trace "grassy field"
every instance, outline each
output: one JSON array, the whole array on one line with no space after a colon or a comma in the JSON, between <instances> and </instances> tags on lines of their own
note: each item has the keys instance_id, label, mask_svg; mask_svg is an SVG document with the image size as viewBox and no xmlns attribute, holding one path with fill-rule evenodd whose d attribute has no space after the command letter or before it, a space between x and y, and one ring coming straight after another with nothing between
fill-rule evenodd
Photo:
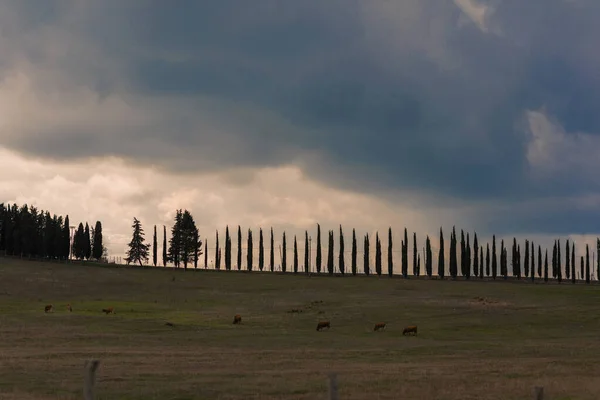
<instances>
[{"instance_id":1,"label":"grassy field","mask_svg":"<svg viewBox=\"0 0 600 400\"><path fill-rule=\"evenodd\" d=\"M337 371L341 399L531 399L534 385L544 385L548 399L596 399L600 397L599 286L488 282L410 280L369 277L311 277L274 274L81 266L0 259L0 399L82 399L83 362L92 356L101 360L96 388L98 399L326 399L328 371ZM419 325L418 337L402 337L402 329L409 324ZM331 331L316 332L316 323L323 318L331 320ZM387 322L387 330L373 333L373 325L381 321ZM116 315L104 315L100 309L115 306ZM242 325L232 325L234 314L242 314ZM56 311L45 315L44 305L52 303ZM73 313L66 311L66 303L72 304ZM302 309L303 313L288 313L292 309Z\"/></svg>"}]
</instances>

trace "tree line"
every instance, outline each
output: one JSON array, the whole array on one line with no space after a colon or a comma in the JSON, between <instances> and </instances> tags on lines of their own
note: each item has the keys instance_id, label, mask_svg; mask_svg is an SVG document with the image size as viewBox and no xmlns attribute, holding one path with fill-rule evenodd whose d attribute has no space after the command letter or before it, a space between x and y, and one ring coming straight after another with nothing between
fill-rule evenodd
<instances>
[{"instance_id":1,"label":"tree line","mask_svg":"<svg viewBox=\"0 0 600 400\"><path fill-rule=\"evenodd\" d=\"M560 282L564 279L576 282L577 272L587 283L591 282L589 245L585 246L585 256L576 257L575 244L567 240L565 244L565 264L563 269L560 240L555 241L550 261L547 248L542 253L542 247L526 239L523 247L513 238L511 253L511 273L509 274L507 245L502 238L498 249L495 234L490 243L480 244L476 232L471 245L470 233L461 229L459 243L455 226L450 234L449 260L446 260L443 231L440 227L436 271L434 271L434 256L429 235L425 238L424 261L425 275L429 277L437 276L442 279L446 278L446 264L450 279L461 277L466 279L490 277L494 280L512 277L518 279L554 279ZM208 268L208 247L199 239L198 230L189 211L177 210L167 253L166 227L164 227L163 248L163 267L170 261L177 267L183 262L186 269L188 263L193 263L197 269L199 255L204 254L204 268ZM316 253L314 271L319 274L325 272L331 275L335 273L357 275L359 271L357 236L353 228L350 263L350 271L346 271L345 246L342 225L339 229L337 264L335 254L335 232L329 229L326 259L323 258L321 228L317 223ZM275 271L274 228L270 228L268 265L265 264L265 249L263 229L259 227L258 263L255 267L253 233L249 228L246 237L246 255L245 270L250 271L255 269ZM237 257L232 260L232 236L228 225L225 230L223 259L218 229L215 234L215 269L242 270L242 230L238 224L237 231ZM408 258L409 240L408 231L405 227L401 247L401 274L404 278L421 275L421 255L418 248L416 231L412 235L412 270ZM363 239L363 253L362 274L383 276L382 242L377 231L375 235L375 263L371 263L371 239L367 233ZM299 263L298 238L293 236L293 257L289 267L293 273L308 273L312 271L311 260L312 244L305 230L303 266ZM392 231L391 226L388 230L387 253L387 276L394 276L394 257ZM287 237L283 231L280 250L281 272L288 272ZM157 242L155 225L153 243L154 265L157 265ZM597 277L600 278L600 258L597 263ZM134 227L133 239L139 235ZM130 247L139 241L132 239ZM600 249L600 238L596 245Z\"/></svg>"},{"instance_id":2,"label":"tree line","mask_svg":"<svg viewBox=\"0 0 600 400\"><path fill-rule=\"evenodd\" d=\"M0 203L0 249L4 254L12 256L31 257L53 260L66 260L72 257L79 260L99 260L107 258L107 250L103 243L102 228L101 222L97 221L94 228L90 228L87 222L80 222L72 238L71 237L69 216L60 216L25 204L19 207L17 204L7 205Z\"/></svg>"}]
</instances>

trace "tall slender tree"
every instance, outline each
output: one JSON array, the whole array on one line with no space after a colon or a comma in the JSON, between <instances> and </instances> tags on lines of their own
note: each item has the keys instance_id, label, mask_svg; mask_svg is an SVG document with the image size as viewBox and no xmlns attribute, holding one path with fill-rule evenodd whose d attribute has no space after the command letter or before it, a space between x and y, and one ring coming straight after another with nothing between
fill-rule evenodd
<instances>
[{"instance_id":1,"label":"tall slender tree","mask_svg":"<svg viewBox=\"0 0 600 400\"><path fill-rule=\"evenodd\" d=\"M473 244L474 254L473 261L474 267L473 265L474 275L476 277L478 277L479 273L479 262L478 251L479 247L478 240L476 232L474 234Z\"/></svg>"},{"instance_id":2,"label":"tall slender tree","mask_svg":"<svg viewBox=\"0 0 600 400\"><path fill-rule=\"evenodd\" d=\"M571 272L570 253L570 249L569 242L568 238L566 242L565 263L565 277L568 281L569 280L571 276Z\"/></svg>"},{"instance_id":3,"label":"tall slender tree","mask_svg":"<svg viewBox=\"0 0 600 400\"><path fill-rule=\"evenodd\" d=\"M456 279L458 274L458 270L457 249L457 243L455 227L453 225L450 241L450 272L452 279Z\"/></svg>"},{"instance_id":4,"label":"tall slender tree","mask_svg":"<svg viewBox=\"0 0 600 400\"><path fill-rule=\"evenodd\" d=\"M351 265L352 275L356 275L357 273L357 244L355 230L353 227L352 246L352 252L351 259L352 257Z\"/></svg>"},{"instance_id":5,"label":"tall slender tree","mask_svg":"<svg viewBox=\"0 0 600 400\"><path fill-rule=\"evenodd\" d=\"M306 229L305 231L305 243L304 247L305 251L304 260L304 269L306 273L310 273L309 254L309 242L308 233Z\"/></svg>"},{"instance_id":6,"label":"tall slender tree","mask_svg":"<svg viewBox=\"0 0 600 400\"><path fill-rule=\"evenodd\" d=\"M231 270L232 263L231 256L232 256L231 251L231 239L228 227L228 225L226 225L225 242L225 269L227 270Z\"/></svg>"},{"instance_id":7,"label":"tall slender tree","mask_svg":"<svg viewBox=\"0 0 600 400\"><path fill-rule=\"evenodd\" d=\"M193 251L194 257L193 255L194 267L197 270L199 258L202 253L201 249L202 243L200 239L198 230L194 228L193 235L193 242L194 244Z\"/></svg>"},{"instance_id":8,"label":"tall slender tree","mask_svg":"<svg viewBox=\"0 0 600 400\"><path fill-rule=\"evenodd\" d=\"M94 239L93 243L94 243L92 251L92 255L94 259L99 260L102 258L104 251L103 237L102 230L102 225L100 221L96 221L94 232ZM156 266L156 260L155 263Z\"/></svg>"},{"instance_id":9,"label":"tall slender tree","mask_svg":"<svg viewBox=\"0 0 600 400\"><path fill-rule=\"evenodd\" d=\"M91 246L90 229L88 224L87 221L85 225L84 236L84 256L87 261L91 256Z\"/></svg>"},{"instance_id":10,"label":"tall slender tree","mask_svg":"<svg viewBox=\"0 0 600 400\"><path fill-rule=\"evenodd\" d=\"M542 278L542 254L541 247L542 246L538 245L538 269L537 267L538 273L538 277Z\"/></svg>"},{"instance_id":11,"label":"tall slender tree","mask_svg":"<svg viewBox=\"0 0 600 400\"><path fill-rule=\"evenodd\" d=\"M517 247L516 239L517 238L513 237L512 256L511 265L512 263L512 275L517 278L520 274L518 270L519 268L518 264Z\"/></svg>"},{"instance_id":12,"label":"tall slender tree","mask_svg":"<svg viewBox=\"0 0 600 400\"><path fill-rule=\"evenodd\" d=\"M205 240L205 244L204 259L204 268L207 269L208 267L208 242L209 241Z\"/></svg>"},{"instance_id":13,"label":"tall slender tree","mask_svg":"<svg viewBox=\"0 0 600 400\"><path fill-rule=\"evenodd\" d=\"M580 267L582 279L583 281L583 277L585 275L583 274L584 268L584 258L585 257L581 256L581 260Z\"/></svg>"},{"instance_id":14,"label":"tall slender tree","mask_svg":"<svg viewBox=\"0 0 600 400\"><path fill-rule=\"evenodd\" d=\"M368 234L366 234L364 238L364 242L363 261L363 270L365 275L369 277L370 271L369 245L369 241Z\"/></svg>"},{"instance_id":15,"label":"tall slender tree","mask_svg":"<svg viewBox=\"0 0 600 400\"><path fill-rule=\"evenodd\" d=\"M320 226L321 225L317 224L317 247L316 252L317 250L316 259L316 268L317 274L321 272L322 259L321 238L321 233Z\"/></svg>"},{"instance_id":16,"label":"tall slender tree","mask_svg":"<svg viewBox=\"0 0 600 400\"><path fill-rule=\"evenodd\" d=\"M341 274L344 275L345 271L344 247L344 239L343 234L342 227L341 224L339 230L340 228L339 236L340 234L339 242L340 240L339 251L339 257L338 261L339 269Z\"/></svg>"},{"instance_id":17,"label":"tall slender tree","mask_svg":"<svg viewBox=\"0 0 600 400\"><path fill-rule=\"evenodd\" d=\"M548 250L546 249L544 260L544 281L547 282L548 282Z\"/></svg>"},{"instance_id":18,"label":"tall slender tree","mask_svg":"<svg viewBox=\"0 0 600 400\"><path fill-rule=\"evenodd\" d=\"M391 227L389 227L388 234L388 274L390 278L393 276L393 252L392 247L393 249L392 235L392 231Z\"/></svg>"},{"instance_id":19,"label":"tall slender tree","mask_svg":"<svg viewBox=\"0 0 600 400\"><path fill-rule=\"evenodd\" d=\"M484 275L484 264L483 259L484 261L483 250L483 245L480 245L480 267L479 278L482 279L483 279Z\"/></svg>"},{"instance_id":20,"label":"tall slender tree","mask_svg":"<svg viewBox=\"0 0 600 400\"><path fill-rule=\"evenodd\" d=\"M444 279L445 273L445 267L444 246L444 242L442 229L440 226L439 252L438 253L438 275L440 279Z\"/></svg>"},{"instance_id":21,"label":"tall slender tree","mask_svg":"<svg viewBox=\"0 0 600 400\"><path fill-rule=\"evenodd\" d=\"M404 278L408 278L408 242L407 229L405 226L404 233L404 239L402 243L402 274Z\"/></svg>"},{"instance_id":22,"label":"tall slender tree","mask_svg":"<svg viewBox=\"0 0 600 400\"><path fill-rule=\"evenodd\" d=\"M531 281L533 282L535 278L535 249L533 241L531 243L531 262L530 271Z\"/></svg>"},{"instance_id":23,"label":"tall slender tree","mask_svg":"<svg viewBox=\"0 0 600 400\"><path fill-rule=\"evenodd\" d=\"M273 272L274 270L274 238L273 229L271 226L270 233L270 271Z\"/></svg>"},{"instance_id":24,"label":"tall slender tree","mask_svg":"<svg viewBox=\"0 0 600 400\"><path fill-rule=\"evenodd\" d=\"M428 234L426 237L426 258L425 265L426 273L429 278L432 278L433 271L432 270L432 263L433 265L432 254L431 244L430 239Z\"/></svg>"},{"instance_id":25,"label":"tall slender tree","mask_svg":"<svg viewBox=\"0 0 600 400\"><path fill-rule=\"evenodd\" d=\"M163 250L162 255L163 267L166 267L168 259L167 246L166 226L164 224L163 227Z\"/></svg>"},{"instance_id":26,"label":"tall slender tree","mask_svg":"<svg viewBox=\"0 0 600 400\"><path fill-rule=\"evenodd\" d=\"M238 224L237 243L238 241L237 252L237 269L241 271L242 265L242 237L241 228Z\"/></svg>"},{"instance_id":27,"label":"tall slender tree","mask_svg":"<svg viewBox=\"0 0 600 400\"><path fill-rule=\"evenodd\" d=\"M259 228L259 270L263 272L264 266L264 248L263 233L262 228Z\"/></svg>"},{"instance_id":28,"label":"tall slender tree","mask_svg":"<svg viewBox=\"0 0 600 400\"><path fill-rule=\"evenodd\" d=\"M487 243L486 252L486 276L488 277L492 275L491 273L490 266L491 268L490 261L490 251L489 242Z\"/></svg>"},{"instance_id":29,"label":"tall slender tree","mask_svg":"<svg viewBox=\"0 0 600 400\"><path fill-rule=\"evenodd\" d=\"M560 238L557 242L557 278L559 283L563 282L562 281L562 261L560 247Z\"/></svg>"},{"instance_id":30,"label":"tall slender tree","mask_svg":"<svg viewBox=\"0 0 600 400\"><path fill-rule=\"evenodd\" d=\"M590 265L589 250L589 246L590 245L586 244L586 262L585 266L586 270L585 272L586 276L586 283L589 284L590 282Z\"/></svg>"},{"instance_id":31,"label":"tall slender tree","mask_svg":"<svg viewBox=\"0 0 600 400\"><path fill-rule=\"evenodd\" d=\"M469 233L467 232L466 240L465 255L465 265L466 279L468 280L470 279L471 271L471 251Z\"/></svg>"},{"instance_id":32,"label":"tall slender tree","mask_svg":"<svg viewBox=\"0 0 600 400\"><path fill-rule=\"evenodd\" d=\"M282 253L282 267L281 265L282 272L286 272L287 270L287 250L286 235L284 230L283 235L283 239L282 248L283 246Z\"/></svg>"},{"instance_id":33,"label":"tall slender tree","mask_svg":"<svg viewBox=\"0 0 600 400\"><path fill-rule=\"evenodd\" d=\"M216 230L216 241L215 260L215 269L219 270L220 268L220 252L219 241L218 230Z\"/></svg>"},{"instance_id":34,"label":"tall slender tree","mask_svg":"<svg viewBox=\"0 0 600 400\"><path fill-rule=\"evenodd\" d=\"M497 257L496 252L495 235L493 235L492 248L492 276L493 280L495 280L497 276Z\"/></svg>"},{"instance_id":35,"label":"tall slender tree","mask_svg":"<svg viewBox=\"0 0 600 400\"><path fill-rule=\"evenodd\" d=\"M419 272L417 262L418 255L417 244L416 232L414 232L413 235L413 276L418 276Z\"/></svg>"},{"instance_id":36,"label":"tall slender tree","mask_svg":"<svg viewBox=\"0 0 600 400\"><path fill-rule=\"evenodd\" d=\"M148 245L143 242L145 242L144 233L141 223L137 218L134 218L132 226L133 231L132 238L128 246L129 248L126 259L127 264L134 263L139 263L142 267L142 260L147 262L148 258Z\"/></svg>"},{"instance_id":37,"label":"tall slender tree","mask_svg":"<svg viewBox=\"0 0 600 400\"><path fill-rule=\"evenodd\" d=\"M524 271L524 275L526 278L529 277L529 259L530 261L529 252L529 242L526 238L525 243L525 252Z\"/></svg>"},{"instance_id":38,"label":"tall slender tree","mask_svg":"<svg viewBox=\"0 0 600 400\"><path fill-rule=\"evenodd\" d=\"M507 262L504 244L502 238L501 240L501 244L500 248L501 252L500 257L500 273L506 280L507 276Z\"/></svg>"},{"instance_id":39,"label":"tall slender tree","mask_svg":"<svg viewBox=\"0 0 600 400\"><path fill-rule=\"evenodd\" d=\"M298 254L297 237L298 236L294 235L294 249L293 268L293 273L296 274L298 273L298 264L299 266L298 258Z\"/></svg>"},{"instance_id":40,"label":"tall slender tree","mask_svg":"<svg viewBox=\"0 0 600 400\"><path fill-rule=\"evenodd\" d=\"M154 225L153 244L153 264L156 268L157 264L157 260L158 256L157 249L157 232L156 225Z\"/></svg>"},{"instance_id":41,"label":"tall slender tree","mask_svg":"<svg viewBox=\"0 0 600 400\"><path fill-rule=\"evenodd\" d=\"M554 242L552 256L552 261L551 259L552 265L552 278L554 278L554 280L557 276L557 263L556 259L557 251L556 239Z\"/></svg>"},{"instance_id":42,"label":"tall slender tree","mask_svg":"<svg viewBox=\"0 0 600 400\"><path fill-rule=\"evenodd\" d=\"M247 248L247 269L248 271L252 271L253 267L253 244L252 233L251 229L248 229Z\"/></svg>"},{"instance_id":43,"label":"tall slender tree","mask_svg":"<svg viewBox=\"0 0 600 400\"><path fill-rule=\"evenodd\" d=\"M376 256L375 262L375 266L376 272L378 276L381 276L382 272L382 261L381 244L380 240L378 236L378 231L376 234L376 253L375 258Z\"/></svg>"},{"instance_id":44,"label":"tall slender tree","mask_svg":"<svg viewBox=\"0 0 600 400\"><path fill-rule=\"evenodd\" d=\"M467 275L466 271L466 267L465 263L466 259L465 252L466 254L466 247L464 233L463 229L461 229L460 256L460 267L461 265L460 273L463 277Z\"/></svg>"},{"instance_id":45,"label":"tall slender tree","mask_svg":"<svg viewBox=\"0 0 600 400\"><path fill-rule=\"evenodd\" d=\"M334 239L333 232L331 229L328 233L328 252L327 265L328 273L332 275L334 274Z\"/></svg>"}]
</instances>

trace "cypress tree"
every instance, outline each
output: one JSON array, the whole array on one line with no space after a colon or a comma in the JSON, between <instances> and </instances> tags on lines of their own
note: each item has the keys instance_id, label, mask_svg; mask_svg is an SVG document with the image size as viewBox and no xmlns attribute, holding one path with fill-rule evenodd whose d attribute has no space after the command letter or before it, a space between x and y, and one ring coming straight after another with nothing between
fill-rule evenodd
<instances>
[{"instance_id":1,"label":"cypress tree","mask_svg":"<svg viewBox=\"0 0 600 400\"><path fill-rule=\"evenodd\" d=\"M273 272L274 270L274 238L273 229L271 226L270 231L270 271Z\"/></svg>"},{"instance_id":2,"label":"cypress tree","mask_svg":"<svg viewBox=\"0 0 600 400\"><path fill-rule=\"evenodd\" d=\"M376 234L376 253L375 266L376 272L378 276L381 276L382 272L382 262L381 245L380 240L378 236L378 231Z\"/></svg>"},{"instance_id":3,"label":"cypress tree","mask_svg":"<svg viewBox=\"0 0 600 400\"><path fill-rule=\"evenodd\" d=\"M586 283L589 284L590 282L590 267L589 250L589 246L590 245L586 244L586 262L585 266L586 270Z\"/></svg>"},{"instance_id":4,"label":"cypress tree","mask_svg":"<svg viewBox=\"0 0 600 400\"><path fill-rule=\"evenodd\" d=\"M287 270L287 252L286 235L284 230L283 235L283 241L282 248L283 246L282 253L283 251L282 260L282 272L286 272Z\"/></svg>"},{"instance_id":5,"label":"cypress tree","mask_svg":"<svg viewBox=\"0 0 600 400\"><path fill-rule=\"evenodd\" d=\"M490 260L490 252L489 243L488 241L486 248L486 276L489 277L491 276L491 272L490 267L491 267Z\"/></svg>"},{"instance_id":6,"label":"cypress tree","mask_svg":"<svg viewBox=\"0 0 600 400\"><path fill-rule=\"evenodd\" d=\"M597 257L597 261L596 259L597 265L597 279L600 280L600 240L598 237L597 240L597 253L596 251Z\"/></svg>"},{"instance_id":7,"label":"cypress tree","mask_svg":"<svg viewBox=\"0 0 600 400\"><path fill-rule=\"evenodd\" d=\"M577 283L576 282L576 270L575 265L576 261L574 255L574 250L573 252L574 246L574 244L573 244L571 256L571 279L573 284Z\"/></svg>"},{"instance_id":8,"label":"cypress tree","mask_svg":"<svg viewBox=\"0 0 600 400\"><path fill-rule=\"evenodd\" d=\"M158 256L157 251L157 232L156 225L154 225L153 244L153 264L156 268L157 264L157 260ZM94 242L94 248L95 246L95 240Z\"/></svg>"},{"instance_id":9,"label":"cypress tree","mask_svg":"<svg viewBox=\"0 0 600 400\"><path fill-rule=\"evenodd\" d=\"M483 247L484 246L480 245L480 267L479 278L482 279L483 279L484 273L484 264L483 259L484 261L483 252Z\"/></svg>"},{"instance_id":10,"label":"cypress tree","mask_svg":"<svg viewBox=\"0 0 600 400\"><path fill-rule=\"evenodd\" d=\"M585 257L581 256L581 261L580 265L581 273L582 280L583 280L584 272L583 274L584 268L584 258Z\"/></svg>"},{"instance_id":11,"label":"cypress tree","mask_svg":"<svg viewBox=\"0 0 600 400\"><path fill-rule=\"evenodd\" d=\"M438 255L438 275L440 279L444 279L445 273L445 267L444 246L444 242L442 228L440 228L439 252Z\"/></svg>"},{"instance_id":12,"label":"cypress tree","mask_svg":"<svg viewBox=\"0 0 600 400\"><path fill-rule=\"evenodd\" d=\"M247 269L248 271L252 271L253 267L253 244L252 233L251 229L248 229L247 250Z\"/></svg>"},{"instance_id":13,"label":"cypress tree","mask_svg":"<svg viewBox=\"0 0 600 400\"><path fill-rule=\"evenodd\" d=\"M205 240L205 244L204 259L204 268L207 269L208 267L208 242L209 241Z\"/></svg>"},{"instance_id":14,"label":"cypress tree","mask_svg":"<svg viewBox=\"0 0 600 400\"><path fill-rule=\"evenodd\" d=\"M493 280L495 280L497 276L497 259L496 250L495 239L495 235L493 235L492 252L492 276Z\"/></svg>"},{"instance_id":15,"label":"cypress tree","mask_svg":"<svg viewBox=\"0 0 600 400\"><path fill-rule=\"evenodd\" d=\"M94 232L94 243L92 253L94 259L99 260L102 258L104 250L103 240L102 225L100 221L96 221ZM156 260L155 262L154 261L156 267Z\"/></svg>"},{"instance_id":16,"label":"cypress tree","mask_svg":"<svg viewBox=\"0 0 600 400\"><path fill-rule=\"evenodd\" d=\"M468 280L470 279L471 271L471 251L469 234L467 231L467 237L465 251L465 265L466 279Z\"/></svg>"},{"instance_id":17,"label":"cypress tree","mask_svg":"<svg viewBox=\"0 0 600 400\"><path fill-rule=\"evenodd\" d=\"M238 241L237 252L237 269L241 271L242 263L242 237L241 228L238 224L237 243Z\"/></svg>"},{"instance_id":18,"label":"cypress tree","mask_svg":"<svg viewBox=\"0 0 600 400\"><path fill-rule=\"evenodd\" d=\"M562 281L562 264L561 259L560 242L560 238L557 243L557 274L558 282L561 283Z\"/></svg>"},{"instance_id":19,"label":"cypress tree","mask_svg":"<svg viewBox=\"0 0 600 400\"><path fill-rule=\"evenodd\" d=\"M228 225L226 225L225 248L225 269L227 270L231 270L231 240L228 228Z\"/></svg>"},{"instance_id":20,"label":"cypress tree","mask_svg":"<svg viewBox=\"0 0 600 400\"><path fill-rule=\"evenodd\" d=\"M88 224L87 221L85 225L84 236L84 254L83 254L86 260L88 260L91 256L91 248L90 229Z\"/></svg>"},{"instance_id":21,"label":"cypress tree","mask_svg":"<svg viewBox=\"0 0 600 400\"><path fill-rule=\"evenodd\" d=\"M556 240L555 240L553 248L552 259L552 277L555 278L557 277L557 265L556 254L557 256Z\"/></svg>"},{"instance_id":22,"label":"cypress tree","mask_svg":"<svg viewBox=\"0 0 600 400\"><path fill-rule=\"evenodd\" d=\"M565 277L568 281L570 279L571 275L570 250L569 241L568 238L566 242L565 263Z\"/></svg>"},{"instance_id":23,"label":"cypress tree","mask_svg":"<svg viewBox=\"0 0 600 400\"><path fill-rule=\"evenodd\" d=\"M298 260L298 256L297 239L296 235L294 235L294 250L293 269L293 273L296 274L298 273L298 264L299 264Z\"/></svg>"},{"instance_id":24,"label":"cypress tree","mask_svg":"<svg viewBox=\"0 0 600 400\"><path fill-rule=\"evenodd\" d=\"M535 276L535 250L533 240L531 243L531 258L530 273L531 281L534 282Z\"/></svg>"},{"instance_id":25,"label":"cypress tree","mask_svg":"<svg viewBox=\"0 0 600 400\"><path fill-rule=\"evenodd\" d=\"M341 274L344 275L345 271L344 249L344 239L343 235L342 226L340 225L340 233L339 257L338 261L339 269Z\"/></svg>"},{"instance_id":26,"label":"cypress tree","mask_svg":"<svg viewBox=\"0 0 600 400\"><path fill-rule=\"evenodd\" d=\"M426 268L426 272L427 276L431 279L433 274L432 267L433 262L432 257L432 252L430 239L428 235L426 237L426 260L425 264Z\"/></svg>"},{"instance_id":27,"label":"cypress tree","mask_svg":"<svg viewBox=\"0 0 600 400\"><path fill-rule=\"evenodd\" d=\"M320 273L321 271L322 256L321 253L321 233L320 226L321 225L317 224L317 244L316 265L316 269L317 273Z\"/></svg>"},{"instance_id":28,"label":"cypress tree","mask_svg":"<svg viewBox=\"0 0 600 400\"><path fill-rule=\"evenodd\" d=\"M334 273L334 241L333 234L334 234L332 230L331 229L328 233L328 254L327 265L328 273L331 275L335 274Z\"/></svg>"},{"instance_id":29,"label":"cypress tree","mask_svg":"<svg viewBox=\"0 0 600 400\"><path fill-rule=\"evenodd\" d=\"M305 272L308 274L310 272L309 257L309 244L308 233L306 229L305 231L305 247L304 266Z\"/></svg>"},{"instance_id":30,"label":"cypress tree","mask_svg":"<svg viewBox=\"0 0 600 400\"><path fill-rule=\"evenodd\" d=\"M529 260L530 262L529 253L529 242L526 238L525 243L525 256L524 271L524 275L525 277L529 277Z\"/></svg>"},{"instance_id":31,"label":"cypress tree","mask_svg":"<svg viewBox=\"0 0 600 400\"><path fill-rule=\"evenodd\" d=\"M368 234L366 234L364 238L364 242L363 261L363 270L365 275L369 276L370 272L369 251L369 241Z\"/></svg>"},{"instance_id":32,"label":"cypress tree","mask_svg":"<svg viewBox=\"0 0 600 400\"><path fill-rule=\"evenodd\" d=\"M460 244L461 248L460 257L461 274L462 276L466 276L467 275L466 270L466 247L464 233L462 228L461 231L461 240Z\"/></svg>"},{"instance_id":33,"label":"cypress tree","mask_svg":"<svg viewBox=\"0 0 600 400\"><path fill-rule=\"evenodd\" d=\"M220 250L219 243L218 230L216 230L216 242L215 267L218 271L220 268Z\"/></svg>"},{"instance_id":34,"label":"cypress tree","mask_svg":"<svg viewBox=\"0 0 600 400\"><path fill-rule=\"evenodd\" d=\"M392 245L393 247L392 238L392 232L391 227L389 227L388 234L388 274L390 278L393 276L393 260Z\"/></svg>"},{"instance_id":35,"label":"cypress tree","mask_svg":"<svg viewBox=\"0 0 600 400\"><path fill-rule=\"evenodd\" d=\"M501 249L500 262L500 269L501 269L500 273L506 280L507 276L507 259L506 254L507 254L503 243L503 239L502 238L500 249Z\"/></svg>"},{"instance_id":36,"label":"cypress tree","mask_svg":"<svg viewBox=\"0 0 600 400\"><path fill-rule=\"evenodd\" d=\"M163 250L162 255L163 267L166 267L168 258L167 251L167 242L166 231L166 227L167 226L163 225ZM206 253L209 251L206 251L205 254L206 257ZM206 265L206 260L205 263Z\"/></svg>"},{"instance_id":37,"label":"cypress tree","mask_svg":"<svg viewBox=\"0 0 600 400\"><path fill-rule=\"evenodd\" d=\"M357 243L356 238L355 229L353 229L352 250L352 264L351 262L352 275L356 275L357 273Z\"/></svg>"},{"instance_id":38,"label":"cypress tree","mask_svg":"<svg viewBox=\"0 0 600 400\"><path fill-rule=\"evenodd\" d=\"M517 249L516 238L513 238L512 255L512 263L511 261L512 267L512 275L515 276L517 275L517 271L518 267L517 262Z\"/></svg>"},{"instance_id":39,"label":"cypress tree","mask_svg":"<svg viewBox=\"0 0 600 400\"><path fill-rule=\"evenodd\" d=\"M419 253L417 260L417 269L420 273L420 269L421 261L420 254Z\"/></svg>"},{"instance_id":40,"label":"cypress tree","mask_svg":"<svg viewBox=\"0 0 600 400\"><path fill-rule=\"evenodd\" d=\"M546 249L544 261L544 281L547 282L548 282L548 250Z\"/></svg>"},{"instance_id":41,"label":"cypress tree","mask_svg":"<svg viewBox=\"0 0 600 400\"><path fill-rule=\"evenodd\" d=\"M404 231L404 239L402 243L402 274L404 278L408 278L408 243L407 228L405 228Z\"/></svg>"},{"instance_id":42,"label":"cypress tree","mask_svg":"<svg viewBox=\"0 0 600 400\"><path fill-rule=\"evenodd\" d=\"M413 235L413 276L418 276L419 272L417 262L418 251L417 250L417 243L416 232L414 232Z\"/></svg>"},{"instance_id":43,"label":"cypress tree","mask_svg":"<svg viewBox=\"0 0 600 400\"><path fill-rule=\"evenodd\" d=\"M450 243L450 272L452 279L456 279L458 273L457 268L458 270L457 251L457 245L455 228L453 225L453 229L451 234Z\"/></svg>"},{"instance_id":44,"label":"cypress tree","mask_svg":"<svg viewBox=\"0 0 600 400\"><path fill-rule=\"evenodd\" d=\"M542 246L538 245L538 267L537 269L538 277L542 278L542 256L541 247Z\"/></svg>"},{"instance_id":45,"label":"cypress tree","mask_svg":"<svg viewBox=\"0 0 600 400\"><path fill-rule=\"evenodd\" d=\"M259 270L263 272L264 266L264 246L263 233L262 228L259 228Z\"/></svg>"},{"instance_id":46,"label":"cypress tree","mask_svg":"<svg viewBox=\"0 0 600 400\"><path fill-rule=\"evenodd\" d=\"M474 266L474 276L478 278L479 272L479 256L478 252L479 246L476 231L474 234L473 246L474 252L474 258L473 262Z\"/></svg>"}]
</instances>

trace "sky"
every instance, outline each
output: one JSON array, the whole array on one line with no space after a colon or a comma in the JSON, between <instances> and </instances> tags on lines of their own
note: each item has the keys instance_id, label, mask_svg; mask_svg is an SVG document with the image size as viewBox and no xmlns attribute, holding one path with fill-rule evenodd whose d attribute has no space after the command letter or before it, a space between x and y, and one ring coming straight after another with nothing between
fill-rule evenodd
<instances>
[{"instance_id":1,"label":"sky","mask_svg":"<svg viewBox=\"0 0 600 400\"><path fill-rule=\"evenodd\" d=\"M380 234L387 250L387 228L392 226L398 258L403 229L417 233L419 250L428 234L437 250L440 226L447 241L452 226L477 234L482 242L492 237L528 239L547 247L559 238L595 248L600 213L600 71L600 58L595 39L600 36L600 2L593 0L390 0L214 1L180 0L176 5L160 0L128 1L112 0L1 0L0 13L0 202L25 203L84 222L101 221L110 256L124 256L134 216L141 220L150 241L154 225L171 227L176 208L190 209L213 257L215 231L240 225L244 235L252 228L257 246L259 227L274 228L277 244L285 230L290 250L294 234L303 239L306 229L314 240L318 222L326 240L327 230L343 227L348 251L353 227L362 250L362 236Z\"/></svg>"}]
</instances>

